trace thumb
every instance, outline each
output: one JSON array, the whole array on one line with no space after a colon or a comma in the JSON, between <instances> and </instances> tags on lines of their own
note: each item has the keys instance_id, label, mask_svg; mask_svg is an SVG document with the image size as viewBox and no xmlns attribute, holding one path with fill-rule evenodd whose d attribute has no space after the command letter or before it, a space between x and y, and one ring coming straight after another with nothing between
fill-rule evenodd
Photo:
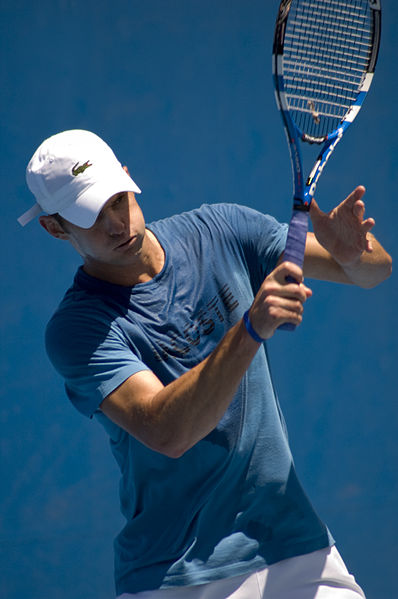
<instances>
[{"instance_id":1,"label":"thumb","mask_svg":"<svg viewBox=\"0 0 398 599\"><path fill-rule=\"evenodd\" d=\"M311 219L313 222L322 218L325 214L319 207L315 199L313 198L310 205L310 215Z\"/></svg>"},{"instance_id":2,"label":"thumb","mask_svg":"<svg viewBox=\"0 0 398 599\"><path fill-rule=\"evenodd\" d=\"M312 216L313 212L314 214L318 214L323 211L321 211L315 199L316 198L313 198L310 205L310 212Z\"/></svg>"}]
</instances>

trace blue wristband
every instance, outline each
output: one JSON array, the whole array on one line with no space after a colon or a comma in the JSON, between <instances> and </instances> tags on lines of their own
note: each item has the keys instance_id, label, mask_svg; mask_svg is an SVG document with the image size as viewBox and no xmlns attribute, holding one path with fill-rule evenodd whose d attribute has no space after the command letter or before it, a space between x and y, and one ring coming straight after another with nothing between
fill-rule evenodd
<instances>
[{"instance_id":1,"label":"blue wristband","mask_svg":"<svg viewBox=\"0 0 398 599\"><path fill-rule=\"evenodd\" d=\"M262 343L266 340L259 336L253 328L250 321L249 316L249 310L248 310L244 313L243 317L243 321L245 325L246 329L249 334L255 341L259 343Z\"/></svg>"}]
</instances>

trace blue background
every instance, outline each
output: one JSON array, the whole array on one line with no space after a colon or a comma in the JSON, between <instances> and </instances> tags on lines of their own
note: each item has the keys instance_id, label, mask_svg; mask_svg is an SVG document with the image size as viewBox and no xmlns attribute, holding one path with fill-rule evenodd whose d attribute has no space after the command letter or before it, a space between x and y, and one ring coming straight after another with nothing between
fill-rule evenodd
<instances>
[{"instance_id":1,"label":"blue background","mask_svg":"<svg viewBox=\"0 0 398 599\"><path fill-rule=\"evenodd\" d=\"M22 229L15 219L33 203L24 179L25 166L38 144L49 135L68 128L84 128L96 132L110 144L144 192L139 196L148 221L209 202L228 201L246 204L285 220L291 212L291 175L287 147L274 99L270 55L278 0L88 0L2 1L0 10L1 80L0 170L2 194L1 392L0 595L9 599L53 597L63 599L99 599L112 597L112 540L122 524L117 498L118 474L101 427L79 415L65 399L62 382L48 362L43 345L44 326L72 278L80 259L68 245L50 238L36 222ZM274 374L287 421L298 470L312 501L336 538L343 557L371 599L389 599L396 596L398 460L396 371L397 345L397 285L394 277L371 291L312 281L314 296L307 304L305 322L295 334L278 333L269 344ZM374 84L360 115L333 156L318 185L317 202L329 210L359 183L367 186L367 213L376 219L375 233L393 256L396 252L397 139L396 130L398 3L384 0L382 47Z\"/></svg>"}]
</instances>

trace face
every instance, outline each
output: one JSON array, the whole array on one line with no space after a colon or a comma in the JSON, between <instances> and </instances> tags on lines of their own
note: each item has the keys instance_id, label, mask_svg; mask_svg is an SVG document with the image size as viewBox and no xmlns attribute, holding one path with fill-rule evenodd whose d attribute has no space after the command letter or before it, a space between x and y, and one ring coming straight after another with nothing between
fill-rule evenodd
<instances>
[{"instance_id":1,"label":"face","mask_svg":"<svg viewBox=\"0 0 398 599\"><path fill-rule=\"evenodd\" d=\"M67 221L58 221L50 216L39 219L43 227L55 237L68 240L83 258L87 270L100 267L124 266L132 263L140 253L145 235L145 222L142 212L135 199L134 192L123 192L114 195L106 203L99 214L93 226L88 229L81 228Z\"/></svg>"}]
</instances>

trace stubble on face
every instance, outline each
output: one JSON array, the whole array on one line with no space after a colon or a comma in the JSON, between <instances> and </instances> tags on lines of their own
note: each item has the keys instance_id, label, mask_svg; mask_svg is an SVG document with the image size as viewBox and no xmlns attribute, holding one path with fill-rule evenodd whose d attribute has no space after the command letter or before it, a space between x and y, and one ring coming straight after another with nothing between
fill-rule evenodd
<instances>
[{"instance_id":1,"label":"stubble on face","mask_svg":"<svg viewBox=\"0 0 398 599\"><path fill-rule=\"evenodd\" d=\"M145 228L145 221L141 210L132 192L124 192L111 197L101 211L92 227L88 229L83 229L66 221L60 217L60 224L68 235L68 240L83 258L85 271L92 276L114 283L129 286L148 280L160 271L164 263L164 252L155 236Z\"/></svg>"}]
</instances>

